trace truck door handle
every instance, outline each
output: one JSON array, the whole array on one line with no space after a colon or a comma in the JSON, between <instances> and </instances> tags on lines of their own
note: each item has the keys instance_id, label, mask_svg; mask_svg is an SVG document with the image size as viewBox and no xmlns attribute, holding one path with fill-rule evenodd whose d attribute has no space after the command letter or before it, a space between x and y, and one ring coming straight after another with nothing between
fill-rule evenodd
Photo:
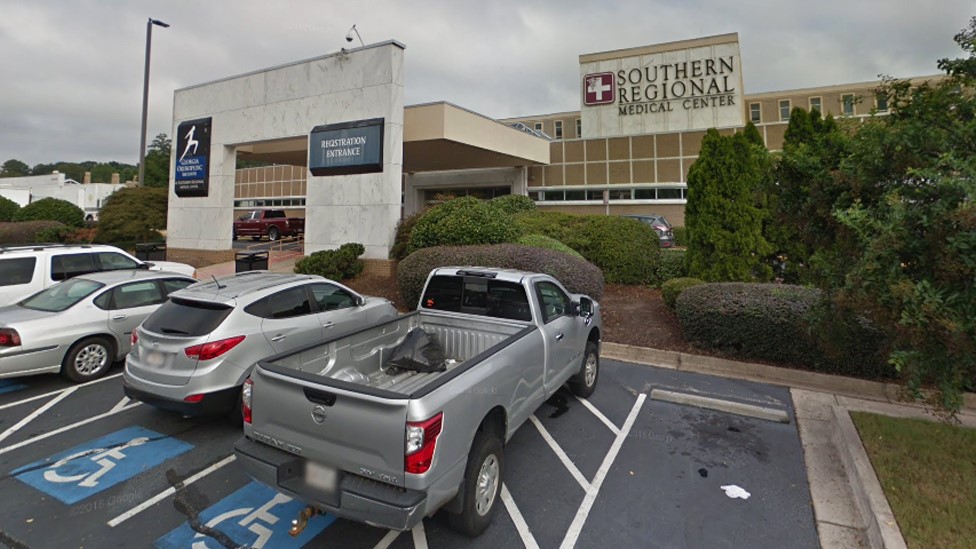
<instances>
[{"instance_id":1,"label":"truck door handle","mask_svg":"<svg viewBox=\"0 0 976 549\"><path fill-rule=\"evenodd\" d=\"M127 315L121 314L117 315L114 315L112 318L113 320L118 321L126 320L127 319Z\"/></svg>"},{"instance_id":2,"label":"truck door handle","mask_svg":"<svg viewBox=\"0 0 976 549\"><path fill-rule=\"evenodd\" d=\"M555 335L555 339L558 341L563 339L565 334L560 332Z\"/></svg>"},{"instance_id":3,"label":"truck door handle","mask_svg":"<svg viewBox=\"0 0 976 549\"><path fill-rule=\"evenodd\" d=\"M334 325L334 323L330 321L328 321L322 324L323 328L327 328L325 329L332 328Z\"/></svg>"},{"instance_id":4,"label":"truck door handle","mask_svg":"<svg viewBox=\"0 0 976 549\"><path fill-rule=\"evenodd\" d=\"M283 340L287 338L287 335L281 334L279 334L271 338L272 343L273 342L278 342Z\"/></svg>"}]
</instances>

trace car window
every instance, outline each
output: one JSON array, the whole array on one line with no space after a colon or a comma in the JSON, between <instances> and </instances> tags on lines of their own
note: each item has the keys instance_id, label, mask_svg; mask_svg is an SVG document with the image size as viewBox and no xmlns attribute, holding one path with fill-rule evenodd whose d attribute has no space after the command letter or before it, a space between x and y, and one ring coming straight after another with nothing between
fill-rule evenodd
<instances>
[{"instance_id":1,"label":"car window","mask_svg":"<svg viewBox=\"0 0 976 549\"><path fill-rule=\"evenodd\" d=\"M282 319L311 314L312 310L306 285L281 291L264 298L245 308L246 312L263 318Z\"/></svg>"},{"instance_id":2,"label":"car window","mask_svg":"<svg viewBox=\"0 0 976 549\"><path fill-rule=\"evenodd\" d=\"M332 284L324 283L317 283L310 286L314 298L318 305L320 311L332 311L356 306L356 300L350 293Z\"/></svg>"},{"instance_id":3,"label":"car window","mask_svg":"<svg viewBox=\"0 0 976 549\"><path fill-rule=\"evenodd\" d=\"M75 254L60 254L52 255L51 260L51 279L56 281L65 280L78 276L97 271L91 253L79 253Z\"/></svg>"},{"instance_id":4,"label":"car window","mask_svg":"<svg viewBox=\"0 0 976 549\"><path fill-rule=\"evenodd\" d=\"M199 336L208 334L217 328L233 311L233 307L223 304L182 299L175 297L164 303L146 319L143 325L144 329L155 333L176 335Z\"/></svg>"},{"instance_id":5,"label":"car window","mask_svg":"<svg viewBox=\"0 0 976 549\"><path fill-rule=\"evenodd\" d=\"M569 310L570 299L559 287L550 282L543 281L535 284L536 290L542 310L543 323L548 323L552 320L566 314Z\"/></svg>"},{"instance_id":6,"label":"car window","mask_svg":"<svg viewBox=\"0 0 976 549\"><path fill-rule=\"evenodd\" d=\"M101 270L118 270L135 269L139 268L140 264L134 260L122 254L115 252L100 252L96 254L100 265Z\"/></svg>"},{"instance_id":7,"label":"car window","mask_svg":"<svg viewBox=\"0 0 976 549\"><path fill-rule=\"evenodd\" d=\"M94 299L93 302L97 307L103 310L108 310L111 308L112 298L112 290L108 290L103 293Z\"/></svg>"},{"instance_id":8,"label":"car window","mask_svg":"<svg viewBox=\"0 0 976 549\"><path fill-rule=\"evenodd\" d=\"M63 283L55 285L36 294L20 302L20 306L25 308L44 311L55 312L65 311L105 285L101 283L83 279L72 279Z\"/></svg>"},{"instance_id":9,"label":"car window","mask_svg":"<svg viewBox=\"0 0 976 549\"><path fill-rule=\"evenodd\" d=\"M438 276L431 277L421 303L422 308L476 314L498 318L504 318L513 320L528 321L532 319L529 305L525 290L521 284L481 277Z\"/></svg>"},{"instance_id":10,"label":"car window","mask_svg":"<svg viewBox=\"0 0 976 549\"><path fill-rule=\"evenodd\" d=\"M285 218L285 212L280 210L274 211L267 211L263 214L265 219L276 218Z\"/></svg>"},{"instance_id":11,"label":"car window","mask_svg":"<svg viewBox=\"0 0 976 549\"><path fill-rule=\"evenodd\" d=\"M31 282L36 264L36 257L24 257L22 258L16 258L0 259L0 287L7 286L26 284Z\"/></svg>"},{"instance_id":12,"label":"car window","mask_svg":"<svg viewBox=\"0 0 976 549\"><path fill-rule=\"evenodd\" d=\"M195 280L176 278L171 279L163 279L161 282L163 286L165 294L168 295L176 291L184 288L196 282Z\"/></svg>"},{"instance_id":13,"label":"car window","mask_svg":"<svg viewBox=\"0 0 976 549\"><path fill-rule=\"evenodd\" d=\"M116 310L127 309L159 304L163 302L164 298L158 285L152 280L129 283L114 288L111 309Z\"/></svg>"}]
</instances>

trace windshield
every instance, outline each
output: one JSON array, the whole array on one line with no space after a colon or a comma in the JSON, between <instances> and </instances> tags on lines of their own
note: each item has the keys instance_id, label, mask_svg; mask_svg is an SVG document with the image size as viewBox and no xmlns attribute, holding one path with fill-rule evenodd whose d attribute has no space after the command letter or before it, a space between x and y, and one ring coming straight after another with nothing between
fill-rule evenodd
<instances>
[{"instance_id":1,"label":"windshield","mask_svg":"<svg viewBox=\"0 0 976 549\"><path fill-rule=\"evenodd\" d=\"M66 310L101 288L105 284L85 279L74 278L48 288L20 302L20 306L29 309L52 312L58 312Z\"/></svg>"}]
</instances>

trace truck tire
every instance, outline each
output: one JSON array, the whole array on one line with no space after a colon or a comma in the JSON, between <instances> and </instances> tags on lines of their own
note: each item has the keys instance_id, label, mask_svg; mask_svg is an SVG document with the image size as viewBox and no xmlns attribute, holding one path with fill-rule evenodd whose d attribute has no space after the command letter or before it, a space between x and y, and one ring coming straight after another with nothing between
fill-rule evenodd
<instances>
[{"instance_id":1,"label":"truck tire","mask_svg":"<svg viewBox=\"0 0 976 549\"><path fill-rule=\"evenodd\" d=\"M109 340L103 337L89 337L76 342L69 350L62 362L61 373L73 382L82 383L102 377L110 368L115 358L114 346Z\"/></svg>"},{"instance_id":2,"label":"truck tire","mask_svg":"<svg viewBox=\"0 0 976 549\"><path fill-rule=\"evenodd\" d=\"M280 230L276 227L273 226L268 229L268 237L270 241L277 241L280 236Z\"/></svg>"},{"instance_id":3,"label":"truck tire","mask_svg":"<svg viewBox=\"0 0 976 549\"><path fill-rule=\"evenodd\" d=\"M458 532L471 537L478 536L488 527L499 504L504 470L504 450L501 441L496 434L488 431L478 431L469 453L463 481L464 494L461 513L449 514L449 521L452 528Z\"/></svg>"},{"instance_id":4,"label":"truck tire","mask_svg":"<svg viewBox=\"0 0 976 549\"><path fill-rule=\"evenodd\" d=\"M599 355L597 343L589 340L586 345L580 372L570 379L570 387L575 395L581 398L587 398L592 395L596 387L599 376Z\"/></svg>"}]
</instances>

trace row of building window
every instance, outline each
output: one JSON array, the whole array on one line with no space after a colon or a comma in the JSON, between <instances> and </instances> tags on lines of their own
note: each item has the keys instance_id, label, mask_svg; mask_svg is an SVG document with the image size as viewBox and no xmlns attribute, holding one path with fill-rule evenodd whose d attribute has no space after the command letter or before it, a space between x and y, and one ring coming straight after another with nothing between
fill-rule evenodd
<instances>
[{"instance_id":1,"label":"row of building window","mask_svg":"<svg viewBox=\"0 0 976 549\"><path fill-rule=\"evenodd\" d=\"M841 107L841 114L844 116L853 116L855 112L854 106L858 99L854 94L843 94L840 99ZM791 111L793 106L790 99L779 100L779 121L789 121ZM751 122L758 124L762 121L762 107L761 103L755 102L749 105ZM888 101L886 97L879 95L875 97L875 110L878 112L888 112ZM808 109L811 111L816 110L823 113L822 97L810 97L808 103Z\"/></svg>"},{"instance_id":2,"label":"row of building window","mask_svg":"<svg viewBox=\"0 0 976 549\"><path fill-rule=\"evenodd\" d=\"M615 186L611 187L578 189L554 189L530 190L529 195L532 199L541 202L577 201L603 201L605 192L608 200L687 200L687 187L630 188Z\"/></svg>"},{"instance_id":3,"label":"row of building window","mask_svg":"<svg viewBox=\"0 0 976 549\"><path fill-rule=\"evenodd\" d=\"M234 208L255 208L278 207L304 207L306 204L306 198L269 198L265 199L256 199L234 200Z\"/></svg>"},{"instance_id":4,"label":"row of building window","mask_svg":"<svg viewBox=\"0 0 976 549\"><path fill-rule=\"evenodd\" d=\"M554 123L554 139L560 140L564 138L563 122L557 119ZM576 131L576 138L582 138L582 128L581 119L575 119ZM537 121L534 125L534 130L541 132L543 131L543 123Z\"/></svg>"}]
</instances>

